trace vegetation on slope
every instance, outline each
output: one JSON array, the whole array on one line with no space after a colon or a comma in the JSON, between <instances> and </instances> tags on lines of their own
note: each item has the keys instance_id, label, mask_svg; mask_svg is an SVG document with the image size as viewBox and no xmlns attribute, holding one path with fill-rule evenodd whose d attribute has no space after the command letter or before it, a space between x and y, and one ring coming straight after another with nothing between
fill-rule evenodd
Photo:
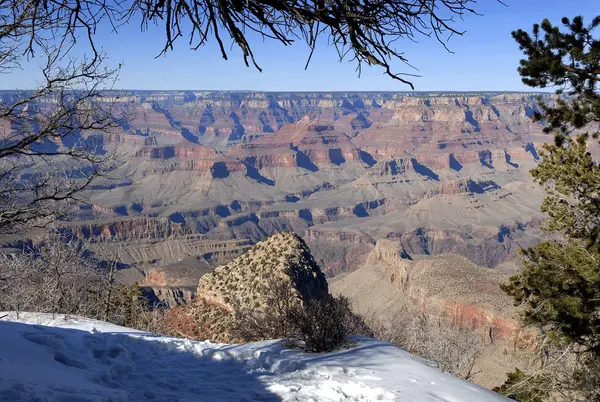
<instances>
[{"instance_id":1,"label":"vegetation on slope","mask_svg":"<svg viewBox=\"0 0 600 402\"><path fill-rule=\"evenodd\" d=\"M538 114L534 118L544 119L549 123L545 131L555 133L555 143L544 147L543 161L531 172L538 183L546 187L548 194L541 207L549 216L547 227L559 240L544 242L525 251L525 265L522 272L512 277L502 288L523 307L523 318L526 323L540 329L542 335L541 346L541 370L532 373L510 372L507 383L498 390L521 401L547 400L550 395L556 399L600 401L600 373L597 368L600 354L600 167L587 149L590 138L598 138L600 117L600 95L597 84L600 77L600 40L593 35L600 24L600 15L587 26L580 16L572 19L562 18L562 27L552 25L548 20L534 25L532 35L520 29L512 34L527 58L522 60L519 70L525 84L538 88L558 87L557 94L569 96L558 100L557 106L552 107L542 104L544 115Z\"/></svg>"}]
</instances>

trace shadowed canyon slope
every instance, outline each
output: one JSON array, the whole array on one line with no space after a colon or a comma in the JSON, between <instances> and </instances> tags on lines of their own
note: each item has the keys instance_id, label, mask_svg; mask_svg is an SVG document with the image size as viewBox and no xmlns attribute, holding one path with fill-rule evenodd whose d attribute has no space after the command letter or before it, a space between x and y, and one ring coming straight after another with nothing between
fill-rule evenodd
<instances>
[{"instance_id":1,"label":"shadowed canyon slope","mask_svg":"<svg viewBox=\"0 0 600 402\"><path fill-rule=\"evenodd\" d=\"M494 267L506 259L515 249L539 241L539 205L544 193L532 183L528 172L536 163L541 142L547 141L539 124L531 122L536 94L510 93L481 93L465 94L187 92L131 92L113 100L134 107L135 119L110 135L87 133L85 139L99 142L105 150L117 149L124 157L115 179L95 184L89 205L80 208L66 225L76 234L92 240L94 251L101 255L119 243L121 263L142 268L146 284L159 287L169 285L194 286L205 271L240 254L252 244L276 232L293 230L304 237L327 276L361 267L378 240L387 239L400 245L404 259L446 253L460 254L480 265Z\"/></svg>"}]
</instances>

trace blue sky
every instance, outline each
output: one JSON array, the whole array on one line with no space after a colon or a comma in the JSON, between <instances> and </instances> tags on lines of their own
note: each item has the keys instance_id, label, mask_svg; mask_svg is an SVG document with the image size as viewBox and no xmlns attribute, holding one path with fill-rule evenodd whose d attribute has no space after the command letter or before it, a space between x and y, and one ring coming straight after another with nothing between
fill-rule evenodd
<instances>
[{"instance_id":1,"label":"blue sky","mask_svg":"<svg viewBox=\"0 0 600 402\"><path fill-rule=\"evenodd\" d=\"M229 61L223 60L214 41L196 51L189 50L186 39L181 37L175 50L158 58L163 38L161 29L153 27L147 32L140 32L139 25L133 23L120 29L118 34L109 32L108 27L101 27L95 41L110 55L109 64L124 63L116 87L120 89L178 89L296 91L409 91L409 87L386 76L380 68L364 66L361 77L357 77L354 64L347 61L339 62L335 50L323 42L316 50L308 69L303 70L310 50L302 43L288 47L272 42L264 42L259 38L252 43L254 51L263 72L245 66L237 49L231 49ZM521 83L516 70L521 54L509 32L518 28L529 29L535 23L546 17L557 24L563 16L584 15L589 22L593 16L600 14L600 0L504 0L505 6L493 0L478 0L477 10L484 16L467 16L463 21L459 20L457 26L467 31L463 37L454 36L447 44L454 53L450 54L434 39L420 37L417 44L407 40L397 42L397 49L401 50L418 71L413 70L399 62L394 64L394 71L416 73L422 77L412 79L417 91L468 91L491 90L520 91L529 89ZM38 61L34 59L20 70L7 75L0 75L0 89L34 89L39 76L36 68Z\"/></svg>"}]
</instances>

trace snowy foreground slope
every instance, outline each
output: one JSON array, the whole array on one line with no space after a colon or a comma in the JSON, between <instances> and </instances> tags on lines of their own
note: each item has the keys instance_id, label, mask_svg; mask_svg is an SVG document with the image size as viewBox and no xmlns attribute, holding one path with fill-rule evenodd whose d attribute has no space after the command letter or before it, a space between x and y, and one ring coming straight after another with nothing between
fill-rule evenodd
<instances>
[{"instance_id":1,"label":"snowy foreground slope","mask_svg":"<svg viewBox=\"0 0 600 402\"><path fill-rule=\"evenodd\" d=\"M14 401L23 400L77 401L98 400L123 401L364 401L501 401L506 399L481 387L439 372L409 353L385 343L366 338L356 338L357 345L353 348L327 354L309 354L283 348L280 341L269 341L240 345L216 344L154 335L98 321L76 317L66 318L40 314L21 314L19 320L12 314L0 321L0 400Z\"/></svg>"}]
</instances>

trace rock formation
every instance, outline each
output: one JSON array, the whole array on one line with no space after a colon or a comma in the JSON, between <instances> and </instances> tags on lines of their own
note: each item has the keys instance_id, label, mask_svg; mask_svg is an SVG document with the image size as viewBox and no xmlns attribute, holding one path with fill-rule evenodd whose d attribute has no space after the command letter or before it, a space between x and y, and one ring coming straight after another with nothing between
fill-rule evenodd
<instances>
[{"instance_id":1,"label":"rock formation","mask_svg":"<svg viewBox=\"0 0 600 402\"><path fill-rule=\"evenodd\" d=\"M507 371L526 364L523 351L528 350L535 340L535 334L523 328L512 300L499 288L499 284L507 280L508 275L498 270L478 266L461 255L445 254L418 260L409 260L401 244L396 241L380 240L369 255L363 267L353 272L340 275L330 279L330 285L333 294L339 294L349 297L356 311L386 323L398 314L423 315L475 330L485 339L485 346L477 366L483 371L483 376L475 376L475 382L488 386L498 385Z\"/></svg>"},{"instance_id":2,"label":"rock formation","mask_svg":"<svg viewBox=\"0 0 600 402\"><path fill-rule=\"evenodd\" d=\"M364 266L356 271L331 279L333 292L344 294L356 302L359 310L366 311L370 309L372 313L388 315L410 306L420 312L445 318L455 323L464 323L474 329L481 329L497 340L510 338L520 327L515 309L512 305L512 299L499 289L498 285L507 279L508 275L493 269L478 266L462 256L453 254L444 254L431 258L416 260L406 260L406 252L398 242L381 239L370 254ZM367 282L376 280L382 283L376 286Z\"/></svg>"},{"instance_id":3,"label":"rock formation","mask_svg":"<svg viewBox=\"0 0 600 402\"><path fill-rule=\"evenodd\" d=\"M183 287L167 286L169 287L155 287L143 286L142 289L144 298L153 306L156 308L173 308L187 304L193 301L195 296L195 290Z\"/></svg>"},{"instance_id":4,"label":"rock formation","mask_svg":"<svg viewBox=\"0 0 600 402\"><path fill-rule=\"evenodd\" d=\"M234 311L263 311L270 308L267 302L269 292L274 291L268 286L277 282L289 287L296 296L296 302L300 303L321 298L328 294L327 281L303 240L297 235L290 233L280 233L258 243L245 254L205 275L200 279L195 300L186 306L170 311L170 325L176 334L222 342L231 342L238 341L235 334L235 322Z\"/></svg>"},{"instance_id":5,"label":"rock formation","mask_svg":"<svg viewBox=\"0 0 600 402\"><path fill-rule=\"evenodd\" d=\"M530 121L538 94L551 103L554 99L548 94L506 93L278 93L207 91L131 91L118 99L136 106L136 117L111 134L89 133L83 134L106 151L118 150L126 156L113 176L121 179L97 181L90 193L90 203L73 212L72 221L64 223L74 234L91 242L95 253L111 246L126 249L122 263L149 274L148 286L195 286L203 271L220 264L206 255L229 240L251 245L277 232L291 230L300 234L307 242L327 277L361 268L377 241L385 239L399 241L411 257L449 253L460 254L483 266L492 267L502 263L518 246L529 247L544 237L537 227L543 216L538 209L544 193L530 178L529 170L538 164L540 144L551 139L542 134L543 125ZM180 278L173 266L185 260L194 262ZM223 258L234 258L240 246L221 253ZM164 273L165 282L155 282L158 272Z\"/></svg>"}]
</instances>

